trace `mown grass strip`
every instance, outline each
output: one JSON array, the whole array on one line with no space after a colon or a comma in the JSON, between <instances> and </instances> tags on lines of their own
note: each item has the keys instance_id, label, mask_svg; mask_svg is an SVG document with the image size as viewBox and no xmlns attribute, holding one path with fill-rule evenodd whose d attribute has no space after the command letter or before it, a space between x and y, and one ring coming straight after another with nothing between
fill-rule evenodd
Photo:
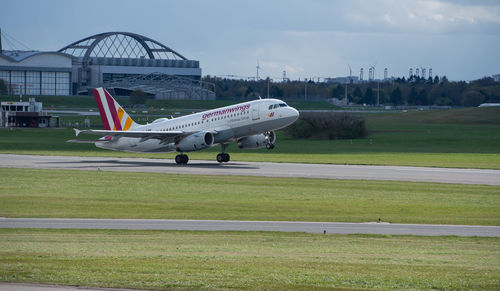
<instances>
[{"instance_id":1,"label":"mown grass strip","mask_svg":"<svg viewBox=\"0 0 500 291\"><path fill-rule=\"evenodd\" d=\"M500 289L500 239L492 238L425 237L357 235L320 235L296 233L228 232L76 230L23 230L0 229L0 282L31 282L81 286L150 289L180 288L277 290L323 290L327 288L427 289L450 290L464 289L495 290Z\"/></svg>"},{"instance_id":2,"label":"mown grass strip","mask_svg":"<svg viewBox=\"0 0 500 291\"><path fill-rule=\"evenodd\" d=\"M304 221L362 222L381 220L396 223L424 223L490 225L500 225L500 187L496 186L382 181L362 181L228 176L200 176L151 173L139 173L26 169L0 169L0 216L9 217L113 218L188 219L210 219Z\"/></svg>"}]
</instances>

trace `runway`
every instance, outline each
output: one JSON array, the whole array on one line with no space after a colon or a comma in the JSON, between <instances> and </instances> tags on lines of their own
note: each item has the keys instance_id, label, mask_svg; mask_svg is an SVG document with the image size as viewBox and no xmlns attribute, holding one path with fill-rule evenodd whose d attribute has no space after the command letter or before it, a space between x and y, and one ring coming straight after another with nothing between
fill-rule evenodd
<instances>
[{"instance_id":1,"label":"runway","mask_svg":"<svg viewBox=\"0 0 500 291\"><path fill-rule=\"evenodd\" d=\"M115 229L138 230L186 230L209 231L268 231L291 232L321 233L334 234L379 234L402 235L437 236L445 235L466 236L500 237L500 226L480 226L413 224L364 223L305 222L287 221L243 221L221 220L182 220L140 219L72 219L50 218L0 218L0 228L39 228L62 229Z\"/></svg>"},{"instance_id":2,"label":"runway","mask_svg":"<svg viewBox=\"0 0 500 291\"><path fill-rule=\"evenodd\" d=\"M279 177L368 180L380 180L469 184L500 185L500 170L459 169L453 168L409 167L401 166L375 166L285 163L243 162L232 162L221 164L214 161L202 161L194 160L185 165L177 165L174 161L165 159L124 158L56 156L20 155L0 154L0 167L16 168L58 169L75 170L90 170L163 173L201 175L227 175L250 176Z\"/></svg>"}]
</instances>

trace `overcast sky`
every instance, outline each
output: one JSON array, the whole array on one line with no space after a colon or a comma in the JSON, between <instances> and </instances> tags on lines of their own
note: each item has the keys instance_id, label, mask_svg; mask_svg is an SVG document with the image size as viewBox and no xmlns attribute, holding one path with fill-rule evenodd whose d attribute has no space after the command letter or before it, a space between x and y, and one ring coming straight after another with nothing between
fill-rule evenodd
<instances>
[{"instance_id":1,"label":"overcast sky","mask_svg":"<svg viewBox=\"0 0 500 291\"><path fill-rule=\"evenodd\" d=\"M281 79L284 69L290 79L349 75L349 64L355 76L363 66L367 78L369 65L376 65L376 78L382 78L384 68L388 68L390 76L407 76L409 67L433 68L433 75L445 75L452 80L471 80L500 73L500 1L417 1L390 0L370 1L335 1L317 0L289 1L255 0L248 1L226 0L181 0L171 1L87 0L83 1L55 0L1 0L0 5L0 29L31 49L45 51L57 50L70 43L94 34L111 31L126 31L144 35L162 43L190 59L199 60L203 75L224 75L255 76L257 61L261 67L260 76ZM10 44L3 40L4 49L11 49ZM25 49L17 43L17 49Z\"/></svg>"}]
</instances>

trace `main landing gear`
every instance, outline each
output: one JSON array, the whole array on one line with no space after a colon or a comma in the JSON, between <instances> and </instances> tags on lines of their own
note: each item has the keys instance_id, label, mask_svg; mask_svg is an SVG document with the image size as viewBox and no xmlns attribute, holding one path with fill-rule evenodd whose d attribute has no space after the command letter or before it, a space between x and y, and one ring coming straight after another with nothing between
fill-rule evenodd
<instances>
[{"instance_id":1,"label":"main landing gear","mask_svg":"<svg viewBox=\"0 0 500 291\"><path fill-rule=\"evenodd\" d=\"M175 162L178 164L187 164L189 160L188 156L184 154L180 154L175 157Z\"/></svg>"},{"instance_id":2,"label":"main landing gear","mask_svg":"<svg viewBox=\"0 0 500 291\"><path fill-rule=\"evenodd\" d=\"M228 162L230 161L230 155L226 153L219 153L216 158L219 163Z\"/></svg>"},{"instance_id":3,"label":"main landing gear","mask_svg":"<svg viewBox=\"0 0 500 291\"><path fill-rule=\"evenodd\" d=\"M219 153L216 158L219 163L228 162L230 161L230 155L226 153L225 152L225 151L228 146L228 144L221 144L222 153Z\"/></svg>"},{"instance_id":4,"label":"main landing gear","mask_svg":"<svg viewBox=\"0 0 500 291\"><path fill-rule=\"evenodd\" d=\"M230 156L227 152L226 154L225 151L228 146L228 144L221 144L222 149L222 153L217 154L216 160L220 163L225 163L230 161ZM175 162L180 165L183 165L188 163L189 159L187 155L180 153L182 154L178 154L175 158ZM275 146L273 145L272 145L273 147Z\"/></svg>"}]
</instances>

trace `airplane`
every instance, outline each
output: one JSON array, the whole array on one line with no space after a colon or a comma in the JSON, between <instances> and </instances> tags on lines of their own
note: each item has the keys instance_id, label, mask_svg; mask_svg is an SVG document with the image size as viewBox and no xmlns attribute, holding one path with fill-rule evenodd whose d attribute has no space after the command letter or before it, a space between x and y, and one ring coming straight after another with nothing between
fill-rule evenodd
<instances>
[{"instance_id":1,"label":"airplane","mask_svg":"<svg viewBox=\"0 0 500 291\"><path fill-rule=\"evenodd\" d=\"M196 113L176 118L159 118L150 123L142 125L135 122L105 88L100 87L92 90L96 101L105 130L84 130L74 129L77 136L81 133L105 136L93 142L96 147L112 150L132 152L180 152L175 158L176 164L188 164L189 158L185 153L209 148L221 144L221 152L216 157L217 162L221 163L230 162L230 155L225 151L230 143L235 141L240 149L274 148L276 139L275 130L283 128L295 122L299 116L299 112L282 101L277 99L260 99Z\"/></svg>"}]
</instances>

